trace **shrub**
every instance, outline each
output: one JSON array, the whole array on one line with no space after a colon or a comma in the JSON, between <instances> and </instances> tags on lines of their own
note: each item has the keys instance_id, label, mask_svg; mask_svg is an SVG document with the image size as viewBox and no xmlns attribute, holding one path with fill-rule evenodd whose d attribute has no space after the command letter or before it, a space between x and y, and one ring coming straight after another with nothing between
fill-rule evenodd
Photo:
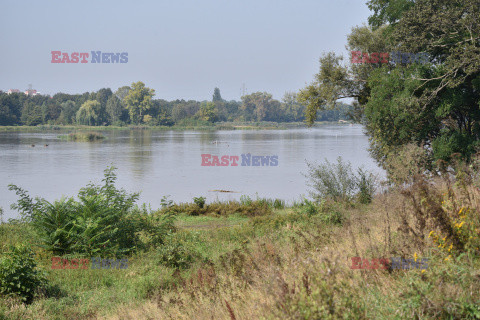
<instances>
[{"instance_id":1,"label":"shrub","mask_svg":"<svg viewBox=\"0 0 480 320\"><path fill-rule=\"evenodd\" d=\"M156 258L159 263L168 267L178 269L185 269L189 268L194 261L199 257L198 253L192 248L186 244L174 237L169 237L165 243L165 244L158 248L156 254Z\"/></svg>"},{"instance_id":2,"label":"shrub","mask_svg":"<svg viewBox=\"0 0 480 320\"><path fill-rule=\"evenodd\" d=\"M316 200L319 201L324 198L329 197L336 201L343 200L350 200L354 194L356 186L356 180L350 163L344 163L340 157L337 158L337 163L331 163L325 158L325 163L317 166L307 162L309 169L309 177L311 182L310 186L314 188L316 192L311 192L312 197Z\"/></svg>"},{"instance_id":3,"label":"shrub","mask_svg":"<svg viewBox=\"0 0 480 320\"><path fill-rule=\"evenodd\" d=\"M243 205L249 205L251 204L253 200L248 196L244 195L243 194L240 198L240 203Z\"/></svg>"},{"instance_id":4,"label":"shrub","mask_svg":"<svg viewBox=\"0 0 480 320\"><path fill-rule=\"evenodd\" d=\"M304 199L302 203L299 204L299 212L306 215L311 216L317 214L319 210L315 204L307 199Z\"/></svg>"},{"instance_id":5,"label":"shrub","mask_svg":"<svg viewBox=\"0 0 480 320\"><path fill-rule=\"evenodd\" d=\"M259 200L258 197L256 201L260 204L265 204L272 208L277 209L284 209L285 207L285 201L284 201L280 199L268 199L264 198L260 199ZM249 202L247 201L246 201L247 203ZM251 200L250 203L251 205Z\"/></svg>"},{"instance_id":6,"label":"shrub","mask_svg":"<svg viewBox=\"0 0 480 320\"><path fill-rule=\"evenodd\" d=\"M280 199L275 199L273 203L273 207L276 209L284 209L285 207L285 201L284 201Z\"/></svg>"},{"instance_id":7,"label":"shrub","mask_svg":"<svg viewBox=\"0 0 480 320\"><path fill-rule=\"evenodd\" d=\"M376 190L376 186L375 182L376 180L375 176L371 173L366 171L362 168L358 168L358 176L357 180L358 192L357 196L360 203L367 204L371 202L375 191Z\"/></svg>"},{"instance_id":8,"label":"shrub","mask_svg":"<svg viewBox=\"0 0 480 320\"><path fill-rule=\"evenodd\" d=\"M95 132L77 132L75 133L71 133L66 136L66 139L70 141L81 141L90 142L104 139L105 138L102 134Z\"/></svg>"},{"instance_id":9,"label":"shrub","mask_svg":"<svg viewBox=\"0 0 480 320\"><path fill-rule=\"evenodd\" d=\"M344 163L339 156L336 163L330 163L327 159L324 164L316 165L307 162L309 169L307 177L310 181L310 187L313 187L314 191L310 192L312 197L318 202L325 198L329 198L335 201L351 201L356 197L362 203L370 203L376 188L376 178L373 174L366 171L362 168L358 169L357 174L352 170L350 162Z\"/></svg>"},{"instance_id":10,"label":"shrub","mask_svg":"<svg viewBox=\"0 0 480 320\"><path fill-rule=\"evenodd\" d=\"M203 208L205 204L206 198L204 197L194 197L193 200L196 205L200 208Z\"/></svg>"},{"instance_id":11,"label":"shrub","mask_svg":"<svg viewBox=\"0 0 480 320\"><path fill-rule=\"evenodd\" d=\"M335 209L325 212L321 212L320 217L321 220L326 223L333 224L341 224L344 220L344 218L342 214L339 210Z\"/></svg>"},{"instance_id":12,"label":"shrub","mask_svg":"<svg viewBox=\"0 0 480 320\"><path fill-rule=\"evenodd\" d=\"M36 290L46 285L46 278L43 272L37 269L37 266L33 256L34 256L33 252L25 245L19 245L15 246L11 246L10 251L2 253L0 257L0 294L5 295L15 295L21 297L23 301L30 302L33 298Z\"/></svg>"},{"instance_id":13,"label":"shrub","mask_svg":"<svg viewBox=\"0 0 480 320\"><path fill-rule=\"evenodd\" d=\"M134 205L140 195L137 193L128 194L125 190L115 188L116 175L113 167L105 170L104 186L90 184L80 190L78 195L79 201L75 201L73 198L66 198L50 203L43 199L32 200L24 190L14 185L9 186L9 190L15 190L21 198L14 207L18 209L25 218L31 221L43 247L47 250L59 255L75 253L83 253L89 255L102 255L115 256L128 254L140 247L149 246L140 239L140 234L150 242L158 243L165 234L173 229L173 216L152 217L144 210L143 212Z\"/></svg>"}]
</instances>

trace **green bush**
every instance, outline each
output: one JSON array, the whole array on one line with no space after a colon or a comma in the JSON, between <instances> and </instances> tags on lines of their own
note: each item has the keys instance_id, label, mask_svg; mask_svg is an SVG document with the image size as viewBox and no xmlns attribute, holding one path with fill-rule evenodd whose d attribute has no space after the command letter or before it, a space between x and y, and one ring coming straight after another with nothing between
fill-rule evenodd
<instances>
[{"instance_id":1,"label":"green bush","mask_svg":"<svg viewBox=\"0 0 480 320\"><path fill-rule=\"evenodd\" d=\"M256 201L258 202L258 203L263 205L264 204L268 205L270 208L279 209L284 209L285 207L285 201L284 201L280 199L271 199L261 198L260 200L258 197Z\"/></svg>"},{"instance_id":2,"label":"green bush","mask_svg":"<svg viewBox=\"0 0 480 320\"><path fill-rule=\"evenodd\" d=\"M178 269L185 269L189 268L194 261L199 257L199 254L192 248L178 239L173 237L169 237L166 241L165 244L158 248L156 254L156 258L159 263L168 267Z\"/></svg>"},{"instance_id":3,"label":"green bush","mask_svg":"<svg viewBox=\"0 0 480 320\"><path fill-rule=\"evenodd\" d=\"M249 196L243 195L240 198L240 203L243 205L250 205L253 201Z\"/></svg>"},{"instance_id":4,"label":"green bush","mask_svg":"<svg viewBox=\"0 0 480 320\"><path fill-rule=\"evenodd\" d=\"M343 222L344 218L341 212L337 210L334 209L326 212L321 212L321 214L319 216L322 221L326 223L333 224L340 224Z\"/></svg>"},{"instance_id":5,"label":"green bush","mask_svg":"<svg viewBox=\"0 0 480 320\"><path fill-rule=\"evenodd\" d=\"M376 179L372 173L366 171L362 168L358 168L358 176L357 180L358 192L357 196L360 203L367 204L371 202L376 189L375 183Z\"/></svg>"},{"instance_id":6,"label":"green bush","mask_svg":"<svg viewBox=\"0 0 480 320\"><path fill-rule=\"evenodd\" d=\"M204 197L194 197L193 200L196 205L200 208L203 208L205 204L206 198Z\"/></svg>"},{"instance_id":7,"label":"green bush","mask_svg":"<svg viewBox=\"0 0 480 320\"><path fill-rule=\"evenodd\" d=\"M285 201L284 201L280 199L275 199L273 203L273 208L278 209L284 209L285 207Z\"/></svg>"},{"instance_id":8,"label":"green bush","mask_svg":"<svg viewBox=\"0 0 480 320\"><path fill-rule=\"evenodd\" d=\"M309 177L311 182L310 186L314 188L316 192L311 192L312 197L317 201L320 201L324 198L331 198L336 201L345 200L350 200L353 196L355 191L356 185L355 177L351 168L351 163L344 163L340 157L337 158L337 163L330 163L326 158L324 164L319 164L317 167L310 163L307 164L309 168Z\"/></svg>"},{"instance_id":9,"label":"green bush","mask_svg":"<svg viewBox=\"0 0 480 320\"><path fill-rule=\"evenodd\" d=\"M352 170L350 162L343 162L342 158L338 157L336 163L330 163L327 159L324 164L314 165L308 162L309 171L307 177L310 181L310 186L315 190L311 192L311 196L318 202L325 198L329 198L335 201L351 201L356 197L360 203L370 203L376 188L376 179L374 175L366 171L362 168L358 169L357 174Z\"/></svg>"},{"instance_id":10,"label":"green bush","mask_svg":"<svg viewBox=\"0 0 480 320\"><path fill-rule=\"evenodd\" d=\"M43 272L37 269L37 266L35 261L33 252L25 245L19 245L15 246L11 246L9 251L2 253L0 257L0 295L15 295L21 297L22 301L29 302L33 299L36 290L45 286L46 284L46 278Z\"/></svg>"},{"instance_id":11,"label":"green bush","mask_svg":"<svg viewBox=\"0 0 480 320\"><path fill-rule=\"evenodd\" d=\"M302 203L299 206L299 212L306 215L311 216L317 214L319 211L316 205L312 202L307 199L304 199Z\"/></svg>"},{"instance_id":12,"label":"green bush","mask_svg":"<svg viewBox=\"0 0 480 320\"><path fill-rule=\"evenodd\" d=\"M76 133L71 133L67 135L59 136L60 139L71 141L78 141L89 142L106 139L104 138L106 137L99 133L95 132L74 132Z\"/></svg>"},{"instance_id":13,"label":"green bush","mask_svg":"<svg viewBox=\"0 0 480 320\"><path fill-rule=\"evenodd\" d=\"M9 186L9 190L15 190L21 198L14 207L19 210L25 219L31 221L34 228L39 237L42 247L55 254L62 255L77 253L89 255L118 256L129 254L141 247L148 247L152 242L161 244L161 238L168 232L173 230L173 215L167 215L160 218L139 209L134 205L140 195L137 193L129 194L123 189L119 190L115 186L116 176L113 167L105 169L104 185L100 186L90 184L80 190L78 194L79 202L71 198L63 198L52 203L40 198L32 200L24 190L14 185ZM142 241L141 236L148 242Z\"/></svg>"}]
</instances>

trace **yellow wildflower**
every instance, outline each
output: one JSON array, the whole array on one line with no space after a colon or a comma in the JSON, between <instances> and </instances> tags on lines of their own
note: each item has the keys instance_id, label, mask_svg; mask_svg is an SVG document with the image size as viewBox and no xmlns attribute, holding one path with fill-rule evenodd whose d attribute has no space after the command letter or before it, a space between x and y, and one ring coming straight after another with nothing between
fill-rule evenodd
<instances>
[{"instance_id":1,"label":"yellow wildflower","mask_svg":"<svg viewBox=\"0 0 480 320\"><path fill-rule=\"evenodd\" d=\"M445 257L445 261L449 261L451 257L451 255L449 255L446 259Z\"/></svg>"},{"instance_id":2,"label":"yellow wildflower","mask_svg":"<svg viewBox=\"0 0 480 320\"><path fill-rule=\"evenodd\" d=\"M461 214L464 208L462 207L459 211L459 216Z\"/></svg>"},{"instance_id":3,"label":"yellow wildflower","mask_svg":"<svg viewBox=\"0 0 480 320\"><path fill-rule=\"evenodd\" d=\"M441 240L444 241L445 241L447 236L446 236Z\"/></svg>"},{"instance_id":4,"label":"yellow wildflower","mask_svg":"<svg viewBox=\"0 0 480 320\"><path fill-rule=\"evenodd\" d=\"M418 257L415 251L414 256L414 261L416 262Z\"/></svg>"},{"instance_id":5,"label":"yellow wildflower","mask_svg":"<svg viewBox=\"0 0 480 320\"><path fill-rule=\"evenodd\" d=\"M421 271L421 273L425 273L427 271L425 269Z\"/></svg>"},{"instance_id":6,"label":"yellow wildflower","mask_svg":"<svg viewBox=\"0 0 480 320\"><path fill-rule=\"evenodd\" d=\"M459 225L458 228L461 228L465 222L466 221L462 221Z\"/></svg>"},{"instance_id":7,"label":"yellow wildflower","mask_svg":"<svg viewBox=\"0 0 480 320\"><path fill-rule=\"evenodd\" d=\"M428 238L429 238L433 235L431 234L434 234L434 231L431 231L429 234Z\"/></svg>"}]
</instances>

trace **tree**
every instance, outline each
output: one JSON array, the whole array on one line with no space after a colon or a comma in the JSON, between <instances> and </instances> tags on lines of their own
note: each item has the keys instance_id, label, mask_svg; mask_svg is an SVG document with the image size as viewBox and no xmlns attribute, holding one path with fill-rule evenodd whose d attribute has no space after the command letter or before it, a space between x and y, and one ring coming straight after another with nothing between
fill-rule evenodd
<instances>
[{"instance_id":1,"label":"tree","mask_svg":"<svg viewBox=\"0 0 480 320\"><path fill-rule=\"evenodd\" d=\"M98 115L100 107L100 103L98 101L94 100L88 100L81 106L76 115L76 119L78 124L80 124L92 126L96 125L98 121Z\"/></svg>"},{"instance_id":2,"label":"tree","mask_svg":"<svg viewBox=\"0 0 480 320\"><path fill-rule=\"evenodd\" d=\"M106 111L108 115L108 119L110 123L114 123L120 120L121 114L122 116L122 111L124 108L121 103L120 99L115 95L113 95L108 98L106 105Z\"/></svg>"},{"instance_id":3,"label":"tree","mask_svg":"<svg viewBox=\"0 0 480 320\"><path fill-rule=\"evenodd\" d=\"M375 13L368 18L369 23L372 27L376 28L388 23L389 24L394 24L398 22L402 16L403 12L407 11L409 9L415 4L415 0L371 0L367 2L367 6Z\"/></svg>"},{"instance_id":4,"label":"tree","mask_svg":"<svg viewBox=\"0 0 480 320\"><path fill-rule=\"evenodd\" d=\"M172 112L172 118L175 123L177 123L182 120L188 117L186 109L185 111L185 106L182 104L177 104L173 107Z\"/></svg>"},{"instance_id":5,"label":"tree","mask_svg":"<svg viewBox=\"0 0 480 320\"><path fill-rule=\"evenodd\" d=\"M286 92L282 100L282 121L288 122L297 121L302 121L304 118L304 113L305 107L298 102L297 98L297 94L292 92Z\"/></svg>"},{"instance_id":6,"label":"tree","mask_svg":"<svg viewBox=\"0 0 480 320\"><path fill-rule=\"evenodd\" d=\"M276 121L272 120L277 116L280 105L278 101L273 99L271 94L264 92L256 92L249 95L242 96L242 106L241 108L244 114L245 121Z\"/></svg>"},{"instance_id":7,"label":"tree","mask_svg":"<svg viewBox=\"0 0 480 320\"><path fill-rule=\"evenodd\" d=\"M307 106L307 120L311 125L316 117L316 111L335 104L341 98L350 97L355 99L357 120L364 122L371 142L371 154L382 164L404 146L413 143L422 146L431 159L440 159L448 161L453 153L460 153L467 161L479 146L480 132L480 28L480 8L477 0L372 0L367 4L375 12L369 19L371 27L354 28L348 38L348 48L366 53L399 51L415 53L428 52L428 63L391 62L383 64L377 63L342 65L342 58L330 53L320 58L320 70L312 84L299 92L299 101Z\"/></svg>"},{"instance_id":8,"label":"tree","mask_svg":"<svg viewBox=\"0 0 480 320\"><path fill-rule=\"evenodd\" d=\"M68 125L69 124L76 122L75 121L76 112L78 111L75 102L71 100L68 100L60 104L61 108L61 115Z\"/></svg>"},{"instance_id":9,"label":"tree","mask_svg":"<svg viewBox=\"0 0 480 320\"><path fill-rule=\"evenodd\" d=\"M217 121L217 115L218 111L215 107L215 104L212 102L205 102L203 103L202 103L199 110L197 114L200 119L204 121L214 122Z\"/></svg>"},{"instance_id":10,"label":"tree","mask_svg":"<svg viewBox=\"0 0 480 320\"><path fill-rule=\"evenodd\" d=\"M18 93L6 94L5 93L0 95L0 125L15 125L20 123L21 113L24 101L26 100L26 96L22 93Z\"/></svg>"},{"instance_id":11,"label":"tree","mask_svg":"<svg viewBox=\"0 0 480 320\"><path fill-rule=\"evenodd\" d=\"M222 102L223 100L220 93L220 89L216 87L214 90L212 101L213 102Z\"/></svg>"},{"instance_id":12,"label":"tree","mask_svg":"<svg viewBox=\"0 0 480 320\"><path fill-rule=\"evenodd\" d=\"M34 126L38 125L42 123L42 119L41 106L37 105L31 101L25 101L22 111L21 120L24 125L30 126Z\"/></svg>"},{"instance_id":13,"label":"tree","mask_svg":"<svg viewBox=\"0 0 480 320\"><path fill-rule=\"evenodd\" d=\"M368 131L372 138L372 147L375 156L379 158L387 152L394 153L398 147L411 142L424 146L433 160L438 159L449 161L453 153L460 153L465 160L469 160L479 144L480 132L480 43L480 8L477 1L422 0L416 2L414 6L403 14L391 34L392 41L399 44L399 49L406 52L428 52L430 63L419 65L397 65L395 72L387 72L383 69L375 73L369 81L376 84L365 110L368 115ZM386 95L381 88L386 83L392 83L396 86ZM382 133L378 129L389 122L395 125ZM390 107L391 112L385 112L384 107L396 102L400 105L395 108Z\"/></svg>"},{"instance_id":14,"label":"tree","mask_svg":"<svg viewBox=\"0 0 480 320\"><path fill-rule=\"evenodd\" d=\"M129 112L131 122L133 123L140 124L143 119L144 114L152 105L152 98L155 94L155 90L144 86L146 85L140 81L132 84L131 89L124 99L124 103Z\"/></svg>"},{"instance_id":15,"label":"tree","mask_svg":"<svg viewBox=\"0 0 480 320\"><path fill-rule=\"evenodd\" d=\"M100 103L99 114L99 121L97 122L101 123L108 122L108 114L106 110L106 107L108 100L113 94L110 88L101 88L96 94L94 100L98 101Z\"/></svg>"},{"instance_id":16,"label":"tree","mask_svg":"<svg viewBox=\"0 0 480 320\"><path fill-rule=\"evenodd\" d=\"M120 87L115 93L115 95L121 100L119 101L123 101L126 96L127 96L131 89L129 86L122 86L124 87Z\"/></svg>"}]
</instances>

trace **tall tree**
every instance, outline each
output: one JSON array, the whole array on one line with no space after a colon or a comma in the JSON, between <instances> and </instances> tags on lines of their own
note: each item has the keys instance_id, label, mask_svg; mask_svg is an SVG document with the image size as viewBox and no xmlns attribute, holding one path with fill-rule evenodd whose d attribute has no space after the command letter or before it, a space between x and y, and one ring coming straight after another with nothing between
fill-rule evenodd
<instances>
[{"instance_id":1,"label":"tall tree","mask_svg":"<svg viewBox=\"0 0 480 320\"><path fill-rule=\"evenodd\" d=\"M301 121L304 119L304 115L305 107L299 103L297 98L297 94L293 92L286 92L282 100L282 107L281 120L286 122L297 121Z\"/></svg>"},{"instance_id":2,"label":"tall tree","mask_svg":"<svg viewBox=\"0 0 480 320\"><path fill-rule=\"evenodd\" d=\"M118 88L116 92L115 91L115 96L117 96L120 100L122 104L126 96L127 96L131 89L129 86L125 86Z\"/></svg>"},{"instance_id":3,"label":"tall tree","mask_svg":"<svg viewBox=\"0 0 480 320\"><path fill-rule=\"evenodd\" d=\"M88 125L93 126L97 124L98 124L98 115L100 107L100 103L98 101L94 100L88 100L81 106L76 115L76 119L78 124Z\"/></svg>"},{"instance_id":4,"label":"tall tree","mask_svg":"<svg viewBox=\"0 0 480 320\"><path fill-rule=\"evenodd\" d=\"M124 108L123 107L120 100L116 95L113 95L108 98L106 105L106 111L108 115L108 119L110 123L114 123L120 120L121 115Z\"/></svg>"},{"instance_id":5,"label":"tall tree","mask_svg":"<svg viewBox=\"0 0 480 320\"><path fill-rule=\"evenodd\" d=\"M21 120L24 125L31 126L35 126L41 124L43 119L42 118L41 106L37 105L32 101L26 100L24 104L22 111Z\"/></svg>"},{"instance_id":6,"label":"tall tree","mask_svg":"<svg viewBox=\"0 0 480 320\"><path fill-rule=\"evenodd\" d=\"M273 99L271 94L264 92L256 92L248 95L242 96L242 110L246 121L275 121L272 120L279 109L280 105L278 101Z\"/></svg>"},{"instance_id":7,"label":"tall tree","mask_svg":"<svg viewBox=\"0 0 480 320\"><path fill-rule=\"evenodd\" d=\"M220 93L220 90L217 86L214 90L213 96L212 98L212 102L222 102L223 100Z\"/></svg>"},{"instance_id":8,"label":"tall tree","mask_svg":"<svg viewBox=\"0 0 480 320\"><path fill-rule=\"evenodd\" d=\"M333 104L340 98L354 97L358 120L363 119L370 137L372 154L382 165L390 155L394 155L403 146L412 142L423 146L432 159L449 160L452 153L460 153L467 161L480 143L480 20L480 7L477 0L373 0L368 3L375 12L369 22L375 29L365 27L355 28L348 38L348 48L366 53L377 52L403 51L412 53L427 52L429 57L426 64L411 61L341 65L341 58L331 52L320 59L320 70L312 84L299 92L299 100L307 106L307 121L312 124L315 119L317 110Z\"/></svg>"},{"instance_id":9,"label":"tall tree","mask_svg":"<svg viewBox=\"0 0 480 320\"><path fill-rule=\"evenodd\" d=\"M68 100L60 104L62 111L61 115L67 124L70 124L75 122L76 113L78 110L74 101L70 100Z\"/></svg>"},{"instance_id":10,"label":"tall tree","mask_svg":"<svg viewBox=\"0 0 480 320\"><path fill-rule=\"evenodd\" d=\"M132 83L131 89L124 99L124 103L129 112L131 122L138 124L143 120L143 116L148 109L152 106L152 98L155 94L155 90L147 87L146 88L144 83L139 81L140 82Z\"/></svg>"},{"instance_id":11,"label":"tall tree","mask_svg":"<svg viewBox=\"0 0 480 320\"><path fill-rule=\"evenodd\" d=\"M107 123L108 121L108 114L106 110L107 101L113 94L110 88L101 88L96 94L94 100L98 101L100 103L99 114L99 123Z\"/></svg>"},{"instance_id":12,"label":"tall tree","mask_svg":"<svg viewBox=\"0 0 480 320\"><path fill-rule=\"evenodd\" d=\"M200 119L205 121L214 122L217 120L217 115L218 111L215 107L215 104L212 102L205 102L203 103L202 103L199 110L197 114Z\"/></svg>"}]
</instances>

